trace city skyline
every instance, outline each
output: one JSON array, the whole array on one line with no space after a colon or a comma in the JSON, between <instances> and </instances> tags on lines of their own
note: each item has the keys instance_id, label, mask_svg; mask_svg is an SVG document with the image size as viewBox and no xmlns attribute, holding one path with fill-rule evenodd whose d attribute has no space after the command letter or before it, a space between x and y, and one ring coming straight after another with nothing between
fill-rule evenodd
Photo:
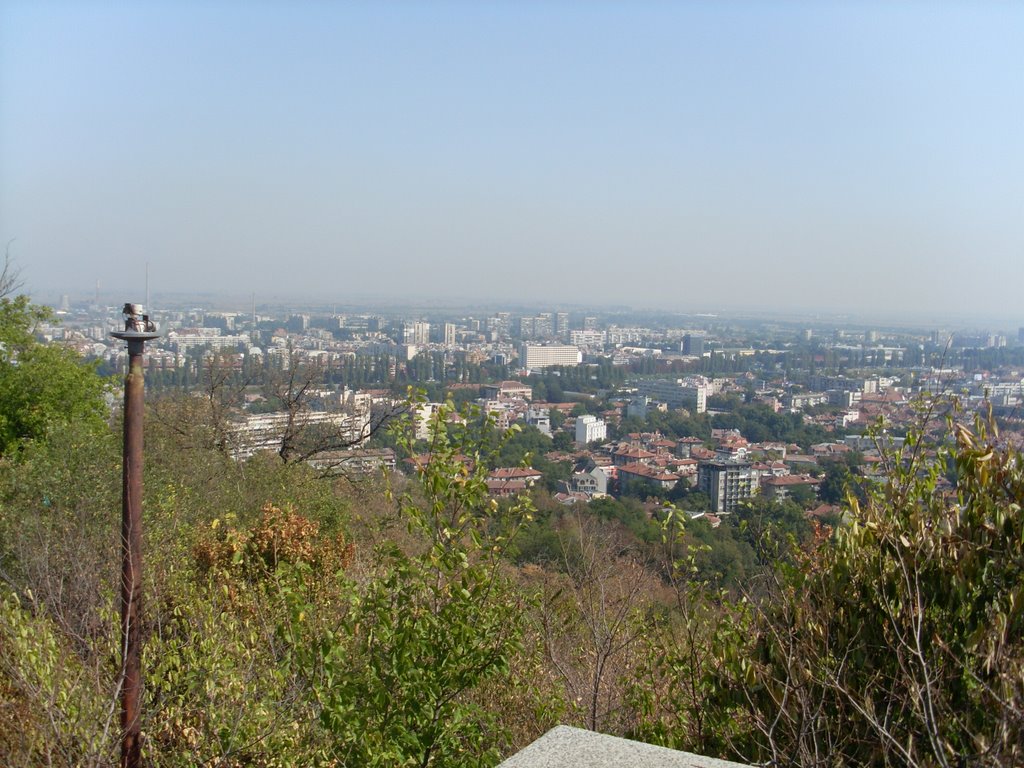
<instances>
[{"instance_id":1,"label":"city skyline","mask_svg":"<svg viewBox=\"0 0 1024 768\"><path fill-rule=\"evenodd\" d=\"M154 291L295 297L378 297L646 307L679 311L758 310L917 314L1022 319L1017 298L1024 281L1024 94L1024 8L1007 4L659 4L343 4L77 4L12 2L0 9L0 233L33 294L85 293L93 286L140 295L147 261Z\"/></svg>"}]
</instances>

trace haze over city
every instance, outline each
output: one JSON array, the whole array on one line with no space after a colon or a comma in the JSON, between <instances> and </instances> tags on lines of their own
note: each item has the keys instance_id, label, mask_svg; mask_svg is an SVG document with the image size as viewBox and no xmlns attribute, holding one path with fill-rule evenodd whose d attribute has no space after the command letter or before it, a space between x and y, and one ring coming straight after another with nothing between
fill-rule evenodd
<instances>
[{"instance_id":1,"label":"haze over city","mask_svg":"<svg viewBox=\"0 0 1024 768\"><path fill-rule=\"evenodd\" d=\"M154 292L344 298L605 303L688 311L752 309L1004 317L1019 325L1024 268L1024 6L1008 3L346 3L15 3L0 7L0 235L33 294L89 294L95 287L140 297L147 262Z\"/></svg>"}]
</instances>

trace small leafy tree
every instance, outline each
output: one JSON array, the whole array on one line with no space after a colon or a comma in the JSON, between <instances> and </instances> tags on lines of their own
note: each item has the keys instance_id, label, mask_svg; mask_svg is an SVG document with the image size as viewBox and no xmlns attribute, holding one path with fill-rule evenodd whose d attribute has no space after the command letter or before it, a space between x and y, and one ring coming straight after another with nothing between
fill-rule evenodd
<instances>
[{"instance_id":1,"label":"small leafy tree","mask_svg":"<svg viewBox=\"0 0 1024 768\"><path fill-rule=\"evenodd\" d=\"M521 642L523 602L502 572L504 552L533 509L526 496L504 509L488 498L486 480L488 457L482 454L483 437L493 431L493 424L475 411L457 415L450 400L436 412L432 422L429 459L418 463L415 491L392 495L415 543L406 551L390 543L377 552L377 572L364 584L351 583L350 603L340 627L325 632L306 648L303 660L321 710L320 722L333 738L332 757L349 766L492 766L497 760L496 713L489 711L472 695L480 686L505 674ZM405 417L394 430L399 444L412 454L414 435L412 417ZM303 609L296 609L290 631L298 647L303 647Z\"/></svg>"},{"instance_id":2,"label":"small leafy tree","mask_svg":"<svg viewBox=\"0 0 1024 768\"><path fill-rule=\"evenodd\" d=\"M96 365L84 364L72 350L57 345L41 344L33 335L37 324L49 318L50 314L47 308L31 304L27 296L22 296L0 298L0 456L11 454L23 441L43 437L54 425L87 421L95 427L102 427L107 410L103 395L108 384L95 371Z\"/></svg>"}]
</instances>

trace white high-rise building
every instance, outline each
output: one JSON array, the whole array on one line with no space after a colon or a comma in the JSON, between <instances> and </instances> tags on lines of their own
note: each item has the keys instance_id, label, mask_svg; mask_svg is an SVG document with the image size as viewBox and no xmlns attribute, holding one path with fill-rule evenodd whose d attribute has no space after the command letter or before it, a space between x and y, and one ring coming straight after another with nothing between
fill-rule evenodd
<instances>
[{"instance_id":1,"label":"white high-rise building","mask_svg":"<svg viewBox=\"0 0 1024 768\"><path fill-rule=\"evenodd\" d=\"M401 339L402 343L425 347L429 344L430 326L428 322L417 321L407 322L402 323L401 332Z\"/></svg>"},{"instance_id":2,"label":"white high-rise building","mask_svg":"<svg viewBox=\"0 0 1024 768\"><path fill-rule=\"evenodd\" d=\"M576 443L582 446L597 441L602 441L606 439L607 435L607 427L604 421L592 415L583 415L576 418L575 437Z\"/></svg>"},{"instance_id":3,"label":"white high-rise building","mask_svg":"<svg viewBox=\"0 0 1024 768\"><path fill-rule=\"evenodd\" d=\"M558 344L546 345L523 343L520 348L520 365L525 368L534 369L556 366L576 366L582 362L582 354L579 348L573 345L562 345Z\"/></svg>"}]
</instances>

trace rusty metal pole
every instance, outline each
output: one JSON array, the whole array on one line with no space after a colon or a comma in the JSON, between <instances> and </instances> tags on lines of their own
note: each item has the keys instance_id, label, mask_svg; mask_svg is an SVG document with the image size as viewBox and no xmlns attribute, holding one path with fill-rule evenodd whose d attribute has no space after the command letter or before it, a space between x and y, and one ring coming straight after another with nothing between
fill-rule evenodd
<instances>
[{"instance_id":1,"label":"rusty metal pole","mask_svg":"<svg viewBox=\"0 0 1024 768\"><path fill-rule=\"evenodd\" d=\"M121 767L138 768L141 764L140 721L141 675L142 543L142 490L144 382L143 361L145 341L156 338L155 326L143 315L141 305L126 304L124 309L125 331L111 333L113 337L127 341L129 363L124 385L123 475L121 540L122 546L121 599L122 660L121 689Z\"/></svg>"}]
</instances>

